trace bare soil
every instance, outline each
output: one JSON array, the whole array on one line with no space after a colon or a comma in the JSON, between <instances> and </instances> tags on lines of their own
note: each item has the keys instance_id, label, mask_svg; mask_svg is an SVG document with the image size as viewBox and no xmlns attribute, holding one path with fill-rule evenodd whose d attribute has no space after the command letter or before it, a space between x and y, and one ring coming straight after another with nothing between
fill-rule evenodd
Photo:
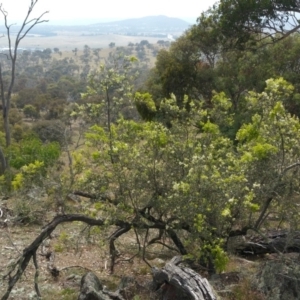
<instances>
[{"instance_id":1,"label":"bare soil","mask_svg":"<svg viewBox=\"0 0 300 300\"><path fill-rule=\"evenodd\" d=\"M107 245L109 233L94 232L86 230L82 224L71 223L58 226L52 235L51 239L46 240L44 244L38 251L39 277L38 281L40 290L44 300L57 299L66 299L68 300L77 299L80 287L80 281L82 276L89 271L93 271L103 282L109 290L116 290L122 277L127 276L134 277L142 283L151 280L150 269L139 255L131 259L137 252L138 247L134 236L127 235L120 239L116 244L120 254L117 260L114 274L110 275L110 262ZM4 294L7 287L7 281L3 277L26 247L39 235L42 225L16 225L8 224L7 228L3 226L0 229L0 299ZM9 299L23 300L28 299L35 299L34 282L35 268L31 261L25 273L25 274L15 287L12 292ZM161 246L154 246L148 253L147 258L152 266L162 267L166 261L175 254L166 249ZM50 269L56 267L59 271L59 276L55 277L51 274ZM45 255L48 251L54 253L50 262ZM44 220L49 220L56 214L50 211Z\"/></svg>"}]
</instances>

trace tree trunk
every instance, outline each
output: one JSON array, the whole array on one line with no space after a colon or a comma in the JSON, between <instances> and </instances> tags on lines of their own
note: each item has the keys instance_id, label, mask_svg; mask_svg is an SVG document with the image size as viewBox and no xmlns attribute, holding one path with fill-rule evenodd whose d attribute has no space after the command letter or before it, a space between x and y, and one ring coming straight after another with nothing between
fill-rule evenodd
<instances>
[{"instance_id":1,"label":"tree trunk","mask_svg":"<svg viewBox=\"0 0 300 300\"><path fill-rule=\"evenodd\" d=\"M9 120L9 107L8 105L4 108L3 109L4 113L3 114L4 123L4 127L6 143L6 147L10 146L11 142L11 136Z\"/></svg>"},{"instance_id":2,"label":"tree trunk","mask_svg":"<svg viewBox=\"0 0 300 300\"><path fill-rule=\"evenodd\" d=\"M7 162L3 151L1 147L0 150L0 161L1 165L0 170L0 175L3 175L4 173L7 168Z\"/></svg>"}]
</instances>

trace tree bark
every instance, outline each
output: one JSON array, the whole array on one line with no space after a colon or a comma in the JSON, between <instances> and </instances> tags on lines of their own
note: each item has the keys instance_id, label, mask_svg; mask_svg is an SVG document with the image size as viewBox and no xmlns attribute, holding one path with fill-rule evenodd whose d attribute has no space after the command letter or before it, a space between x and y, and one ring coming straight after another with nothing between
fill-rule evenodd
<instances>
[{"instance_id":1,"label":"tree bark","mask_svg":"<svg viewBox=\"0 0 300 300\"><path fill-rule=\"evenodd\" d=\"M0 149L0 161L1 165L0 170L0 175L3 175L5 171L7 168L7 161L6 159L3 151L1 147Z\"/></svg>"},{"instance_id":2,"label":"tree bark","mask_svg":"<svg viewBox=\"0 0 300 300\"><path fill-rule=\"evenodd\" d=\"M207 279L203 278L197 273L191 269L180 265L182 261L180 257L176 256L169 262L162 269L152 268L153 280L156 290L161 290L162 300L181 300L185 299L190 300L217 300L217 297Z\"/></svg>"}]
</instances>

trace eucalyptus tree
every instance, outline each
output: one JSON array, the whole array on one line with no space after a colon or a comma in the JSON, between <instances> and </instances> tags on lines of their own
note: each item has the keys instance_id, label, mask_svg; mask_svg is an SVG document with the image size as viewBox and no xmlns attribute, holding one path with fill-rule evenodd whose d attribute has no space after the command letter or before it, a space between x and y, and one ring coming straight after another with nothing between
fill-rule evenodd
<instances>
[{"instance_id":1,"label":"eucalyptus tree","mask_svg":"<svg viewBox=\"0 0 300 300\"><path fill-rule=\"evenodd\" d=\"M16 65L18 54L18 48L20 43L33 28L37 25L48 21L42 18L48 13L47 11L43 13L37 17L31 19L31 16L35 7L39 0L31 0L28 10L22 23L20 27L17 32L15 39L13 41L11 27L12 29L12 24L9 24L8 19L8 12L4 8L2 4L0 6L0 11L4 19L4 25L6 29L6 33L8 42L8 54L5 55L10 64L9 65L9 80L8 85L5 84L4 79L4 71L5 71L2 67L2 63L0 63L0 96L2 104L2 110L4 126L5 134L6 146L8 147L11 143L11 134L9 124L9 115L11 104L11 98L15 82L16 72ZM2 149L0 149L0 158L2 166L2 173L8 167L8 163L5 157L4 153Z\"/></svg>"},{"instance_id":2,"label":"eucalyptus tree","mask_svg":"<svg viewBox=\"0 0 300 300\"><path fill-rule=\"evenodd\" d=\"M299 20L300 4L298 0L271 0L259 1L237 0L222 0L218 2L209 10L198 19L199 23L205 22L209 21L214 24L212 28L213 35L219 36L227 46L241 48L256 46L257 41L276 42L281 40L294 33L299 31L300 27Z\"/></svg>"},{"instance_id":3,"label":"eucalyptus tree","mask_svg":"<svg viewBox=\"0 0 300 300\"><path fill-rule=\"evenodd\" d=\"M117 120L120 115L126 116L128 118L132 118L137 115L135 109L133 101L133 84L137 74L134 70L133 65L138 60L132 56L125 56L121 53L118 53L110 55L105 65L100 65L98 69L91 72L88 79L87 93L82 94L82 97L87 99L93 97L98 97L98 103L89 104L84 108L82 105L79 109L82 113L87 107L90 112L89 118L94 116L94 122L104 125L109 133L109 136L112 137L112 123ZM113 156L111 156L111 160L113 160Z\"/></svg>"}]
</instances>

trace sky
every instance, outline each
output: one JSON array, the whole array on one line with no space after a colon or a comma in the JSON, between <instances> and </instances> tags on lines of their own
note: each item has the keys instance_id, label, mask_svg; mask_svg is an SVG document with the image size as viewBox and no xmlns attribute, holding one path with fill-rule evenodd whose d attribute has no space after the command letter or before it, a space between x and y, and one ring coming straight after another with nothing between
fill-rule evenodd
<instances>
[{"instance_id":1,"label":"sky","mask_svg":"<svg viewBox=\"0 0 300 300\"><path fill-rule=\"evenodd\" d=\"M92 22L99 21L122 20L120 19L137 18L147 16L165 15L171 17L178 17L189 21L196 20L200 13L206 10L216 2L216 0L186 0L182 1L178 0L174 1L166 0L104 0L86 0L82 1L78 0L38 0L32 15L35 17L45 11L50 11L46 18L50 20L49 24L56 24L63 20L70 23L74 20L91 20ZM31 0L0 0L4 8L8 13L8 19L14 22L22 20L27 13ZM1 26L3 22L0 17Z\"/></svg>"}]
</instances>

